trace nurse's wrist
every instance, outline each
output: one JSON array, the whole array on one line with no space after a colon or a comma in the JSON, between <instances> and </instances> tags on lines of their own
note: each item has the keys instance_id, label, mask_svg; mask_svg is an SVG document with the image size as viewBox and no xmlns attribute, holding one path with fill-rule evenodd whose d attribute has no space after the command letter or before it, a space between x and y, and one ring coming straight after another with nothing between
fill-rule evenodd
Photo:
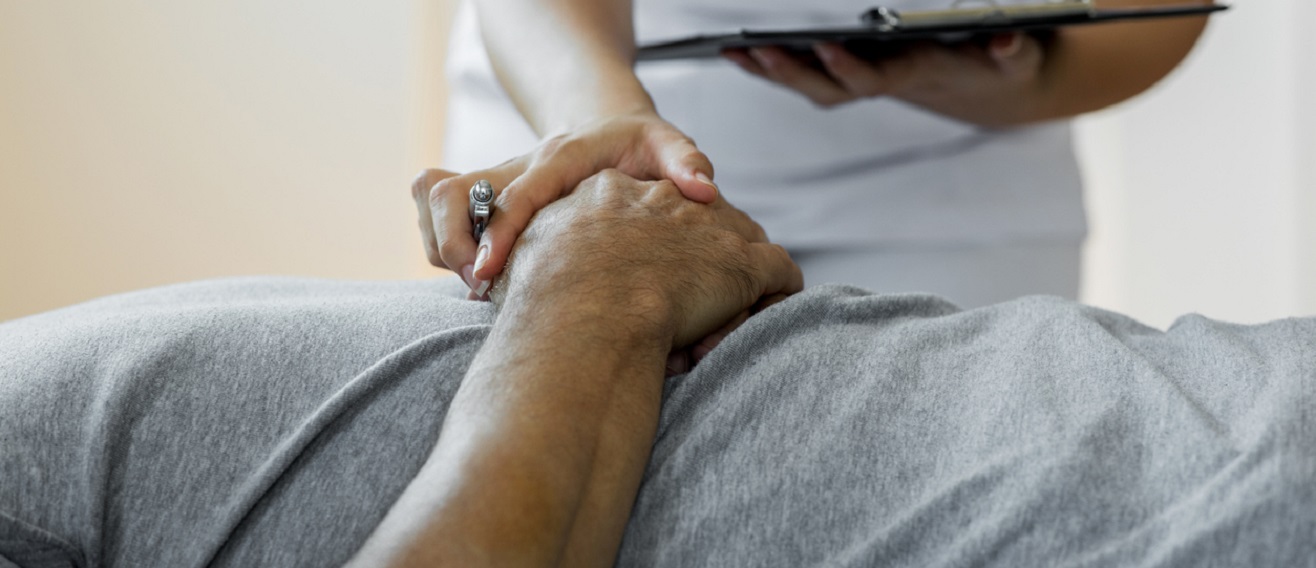
<instances>
[{"instance_id":1,"label":"nurse's wrist","mask_svg":"<svg viewBox=\"0 0 1316 568\"><path fill-rule=\"evenodd\" d=\"M570 104L547 109L542 120L536 121L536 130L545 138L572 132L592 123L618 116L657 116L656 106L648 93L632 74L628 77L608 79L596 79L592 87L578 94Z\"/></svg>"}]
</instances>

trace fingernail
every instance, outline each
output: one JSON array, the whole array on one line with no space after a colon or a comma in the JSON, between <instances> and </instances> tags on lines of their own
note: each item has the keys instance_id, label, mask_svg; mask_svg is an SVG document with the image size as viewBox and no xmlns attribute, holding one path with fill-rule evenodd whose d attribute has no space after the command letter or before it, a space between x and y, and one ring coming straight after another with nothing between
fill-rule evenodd
<instances>
[{"instance_id":1,"label":"fingernail","mask_svg":"<svg viewBox=\"0 0 1316 568\"><path fill-rule=\"evenodd\" d=\"M482 239L482 242L477 251L477 255L474 266L474 271L480 271L488 260L489 252L489 244L487 243L487 239Z\"/></svg>"},{"instance_id":2,"label":"fingernail","mask_svg":"<svg viewBox=\"0 0 1316 568\"><path fill-rule=\"evenodd\" d=\"M716 183L708 176L702 172L696 172L694 177L698 181L712 188L715 192L719 192L720 190Z\"/></svg>"},{"instance_id":3,"label":"fingernail","mask_svg":"<svg viewBox=\"0 0 1316 568\"><path fill-rule=\"evenodd\" d=\"M691 353L695 361L697 362L701 361L711 352L712 348L701 344L693 348Z\"/></svg>"},{"instance_id":4,"label":"fingernail","mask_svg":"<svg viewBox=\"0 0 1316 568\"><path fill-rule=\"evenodd\" d=\"M1006 58L1014 55L1019 52L1022 46L1022 39L1020 35L1016 34L1013 34L1008 37L1010 38L1008 43L999 46L996 51L997 57Z\"/></svg>"},{"instance_id":5,"label":"fingernail","mask_svg":"<svg viewBox=\"0 0 1316 568\"><path fill-rule=\"evenodd\" d=\"M490 285L490 281L482 280L477 280L477 286L473 288L475 293L477 297L483 298L489 290Z\"/></svg>"},{"instance_id":6,"label":"fingernail","mask_svg":"<svg viewBox=\"0 0 1316 568\"><path fill-rule=\"evenodd\" d=\"M757 48L749 49L750 56L762 66L766 68L774 68L777 66L777 62L774 58L770 56L764 51Z\"/></svg>"},{"instance_id":7,"label":"fingernail","mask_svg":"<svg viewBox=\"0 0 1316 568\"><path fill-rule=\"evenodd\" d=\"M472 265L469 264L462 267L459 272L462 279L470 289L474 289L477 281L474 279L473 274L474 269Z\"/></svg>"},{"instance_id":8,"label":"fingernail","mask_svg":"<svg viewBox=\"0 0 1316 568\"><path fill-rule=\"evenodd\" d=\"M688 372L689 366L687 356L685 352L671 353L667 360L666 369L669 374L674 375Z\"/></svg>"}]
</instances>

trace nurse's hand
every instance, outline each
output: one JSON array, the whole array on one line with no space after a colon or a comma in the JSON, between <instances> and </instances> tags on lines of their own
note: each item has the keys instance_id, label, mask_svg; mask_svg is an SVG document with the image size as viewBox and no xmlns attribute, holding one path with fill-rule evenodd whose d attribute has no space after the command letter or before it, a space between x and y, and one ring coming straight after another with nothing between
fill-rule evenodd
<instances>
[{"instance_id":1,"label":"nurse's hand","mask_svg":"<svg viewBox=\"0 0 1316 568\"><path fill-rule=\"evenodd\" d=\"M672 180L687 199L702 203L712 203L718 196L712 165L691 139L650 110L602 118L565 134L545 139L536 150L489 169L457 175L437 170L426 170L413 182L412 195L416 203L424 247L431 264L458 272L477 298L485 295L490 281L502 271L511 248L536 212L556 200L571 193L579 183L605 169L615 169L640 180ZM480 243L474 242L469 214L469 189L480 179L487 179L495 189L494 213Z\"/></svg>"},{"instance_id":2,"label":"nurse's hand","mask_svg":"<svg viewBox=\"0 0 1316 568\"><path fill-rule=\"evenodd\" d=\"M1040 88L1044 49L1036 39L1020 32L994 36L986 45L971 44L948 46L930 43L914 46L901 54L874 61L861 59L837 44L817 44L814 49L822 67L811 66L776 46L728 51L724 56L748 72L799 92L821 107L831 107L866 98L891 96L950 117L987 126L1000 126L1022 122L1021 117L1029 116L1029 105Z\"/></svg>"}]
</instances>

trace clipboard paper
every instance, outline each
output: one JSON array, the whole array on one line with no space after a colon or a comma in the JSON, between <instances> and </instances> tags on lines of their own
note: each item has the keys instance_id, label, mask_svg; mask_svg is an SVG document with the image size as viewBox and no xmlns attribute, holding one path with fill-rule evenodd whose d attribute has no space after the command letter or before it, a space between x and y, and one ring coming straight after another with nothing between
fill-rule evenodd
<instances>
[{"instance_id":1,"label":"clipboard paper","mask_svg":"<svg viewBox=\"0 0 1316 568\"><path fill-rule=\"evenodd\" d=\"M726 50L772 45L798 51L809 51L813 43L839 42L859 54L881 54L884 47L897 47L901 42L930 41L957 43L1005 32L1046 32L1061 27L1111 22L1206 15L1226 10L1228 6L1217 4L1197 4L1143 8L1097 9L1087 0L1076 0L1027 5L997 6L989 0L987 6L941 10L901 12L878 6L861 14L861 26L778 30L743 30L733 33L695 36L640 46L637 61L714 58Z\"/></svg>"}]
</instances>

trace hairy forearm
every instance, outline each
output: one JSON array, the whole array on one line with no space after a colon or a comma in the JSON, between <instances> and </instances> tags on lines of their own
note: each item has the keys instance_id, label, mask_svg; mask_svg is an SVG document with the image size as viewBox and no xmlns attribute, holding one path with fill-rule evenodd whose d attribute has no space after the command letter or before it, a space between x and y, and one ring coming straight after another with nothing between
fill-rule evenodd
<instances>
[{"instance_id":1,"label":"hairy forearm","mask_svg":"<svg viewBox=\"0 0 1316 568\"><path fill-rule=\"evenodd\" d=\"M387 557L394 566L546 566L567 562L573 565L609 565L613 560L647 459L658 416L666 346L612 310L573 301L538 303L539 308L509 300L450 406L440 438L428 461L357 558L365 562Z\"/></svg>"},{"instance_id":2,"label":"hairy forearm","mask_svg":"<svg viewBox=\"0 0 1316 568\"><path fill-rule=\"evenodd\" d=\"M600 117L638 111L653 111L653 103L633 72L635 45L630 0L483 0L476 4L485 46L498 79L532 127L542 136L560 133Z\"/></svg>"}]
</instances>

